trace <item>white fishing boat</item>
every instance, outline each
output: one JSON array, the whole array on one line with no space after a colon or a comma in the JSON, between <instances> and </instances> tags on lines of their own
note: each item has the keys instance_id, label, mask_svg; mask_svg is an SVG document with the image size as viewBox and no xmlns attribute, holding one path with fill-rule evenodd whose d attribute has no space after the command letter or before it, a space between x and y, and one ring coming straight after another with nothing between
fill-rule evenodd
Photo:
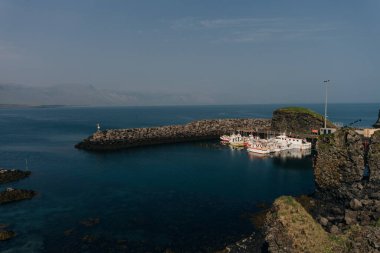
<instances>
[{"instance_id":1,"label":"white fishing boat","mask_svg":"<svg viewBox=\"0 0 380 253\"><path fill-rule=\"evenodd\" d=\"M251 143L250 144L247 149L248 153L249 152L260 154L270 154L271 152L271 150L267 144L267 142L260 140L262 141L255 141Z\"/></svg>"},{"instance_id":2,"label":"white fishing boat","mask_svg":"<svg viewBox=\"0 0 380 253\"><path fill-rule=\"evenodd\" d=\"M247 147L252 143L258 140L260 140L260 138L256 136L254 136L251 134L247 137L243 137L244 141L244 146Z\"/></svg>"},{"instance_id":3,"label":"white fishing boat","mask_svg":"<svg viewBox=\"0 0 380 253\"><path fill-rule=\"evenodd\" d=\"M269 139L268 145L271 152L271 153L275 153L280 152L286 149L286 147L285 147L279 143L278 143L272 139L270 141Z\"/></svg>"},{"instance_id":4,"label":"white fishing boat","mask_svg":"<svg viewBox=\"0 0 380 253\"><path fill-rule=\"evenodd\" d=\"M238 147L244 147L244 141L243 137L239 134L231 136L229 143L231 146Z\"/></svg>"},{"instance_id":5,"label":"white fishing boat","mask_svg":"<svg viewBox=\"0 0 380 253\"><path fill-rule=\"evenodd\" d=\"M220 135L220 140L224 142L229 142L231 137L231 136L226 135L222 135L221 137Z\"/></svg>"},{"instance_id":6,"label":"white fishing boat","mask_svg":"<svg viewBox=\"0 0 380 253\"><path fill-rule=\"evenodd\" d=\"M289 137L284 134L283 135L277 136L276 135L275 142L277 143L281 146L283 150L292 149L298 149L302 150L307 149L311 149L311 143L306 141L307 140L303 139Z\"/></svg>"},{"instance_id":7,"label":"white fishing boat","mask_svg":"<svg viewBox=\"0 0 380 253\"><path fill-rule=\"evenodd\" d=\"M220 136L220 140L223 142L227 142L226 143L230 142L230 140L238 136L240 136L240 134L236 135L233 133L230 135L224 135Z\"/></svg>"}]
</instances>

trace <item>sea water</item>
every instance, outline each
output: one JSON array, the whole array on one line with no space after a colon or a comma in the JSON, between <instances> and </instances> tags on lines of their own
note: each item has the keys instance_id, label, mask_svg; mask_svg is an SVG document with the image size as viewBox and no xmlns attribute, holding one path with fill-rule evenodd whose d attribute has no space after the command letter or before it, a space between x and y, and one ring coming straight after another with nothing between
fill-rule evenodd
<instances>
[{"instance_id":1,"label":"sea water","mask_svg":"<svg viewBox=\"0 0 380 253\"><path fill-rule=\"evenodd\" d=\"M255 229L249 219L250 215L258 211L258 203L269 203L282 194L295 195L312 193L314 189L311 155L302 158L256 157L243 150L232 149L215 141L163 145L112 152L91 152L75 149L74 145L95 131L98 122L102 129L113 128L148 127L187 123L194 120L220 118L270 118L273 110L283 105L246 105L241 106L124 107L82 107L16 108L0 109L0 167L32 170L32 175L27 179L1 186L36 190L39 194L31 200L0 206L0 224L9 224L9 229L16 231L18 235L12 240L0 243L0 252L162 252L168 249L178 252L210 252L221 248L252 233ZM346 124L362 118L360 125L369 126L376 121L380 104L338 104L329 106L329 120ZM305 105L319 112L323 114L323 105Z\"/></svg>"}]
</instances>

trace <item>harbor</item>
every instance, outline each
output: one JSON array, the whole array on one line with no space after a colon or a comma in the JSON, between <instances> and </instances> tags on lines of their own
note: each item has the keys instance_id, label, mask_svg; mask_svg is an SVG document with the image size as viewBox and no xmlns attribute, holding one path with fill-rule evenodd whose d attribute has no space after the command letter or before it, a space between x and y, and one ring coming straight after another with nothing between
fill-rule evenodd
<instances>
[{"instance_id":1,"label":"harbor","mask_svg":"<svg viewBox=\"0 0 380 253\"><path fill-rule=\"evenodd\" d=\"M284 133L280 135L270 136L268 133L266 138L261 138L259 135L254 133L247 136L242 136L239 132L238 134L224 135L221 136L220 139L223 143L230 145L234 147L242 147L246 148L248 152L259 154L267 154L276 153L288 150L311 150L313 144L305 139L302 139L288 136Z\"/></svg>"},{"instance_id":2,"label":"harbor","mask_svg":"<svg viewBox=\"0 0 380 253\"><path fill-rule=\"evenodd\" d=\"M17 168L32 171L32 176L16 182L4 184L3 189L33 189L38 193L33 199L1 205L4 224L9 224L5 231L14 231L17 235L0 246L0 252L13 247L17 253L26 249L30 252L92 252L117 251L122 247L127 247L128 252L165 252L168 248L173 252L215 252L231 244L245 245L254 230L250 222L250 213L262 212L256 205L265 202L269 208L272 202L281 195L297 196L314 193L315 189L313 164L314 156L308 155L308 150L289 150L263 155L219 143L220 136L239 132L243 136L256 135L264 139L277 136L285 132L288 137L297 137L293 127L296 118L307 119L307 123L297 125L299 138L304 139L314 129L323 128L323 122L305 115L278 109L278 105L265 106L207 107L175 108L179 113L173 113L174 108L67 108L15 110L2 110L2 117L6 123L2 131L3 151L0 155L4 168ZM139 148L129 148L112 152L92 152L72 148L77 141L93 132L102 138L107 132L135 140L150 140L154 134L161 136L171 133L179 135L187 123L192 134L215 133L210 141L204 140L151 146L147 144ZM359 118L363 118L363 126L371 126L376 122L379 105L332 105L330 118L348 125ZM336 164L330 171L318 173L318 183L328 182L335 175L340 161L350 165L350 160L342 160L348 154L361 154L357 135L350 134L347 139L355 141L355 150L342 153L347 146L326 146L324 158L317 160L320 168L330 168L332 154ZM352 222L361 222L362 217L373 217L369 214L349 209L349 198L347 207L340 207L341 215L319 212L324 218L331 217L337 220L322 220L327 231L341 229L339 217L349 214ZM337 186L333 183L331 189L343 189L346 179L355 175L354 190L361 186L355 182L362 172L352 165ZM368 164L374 181L377 172L375 150L373 137L369 147ZM356 197L364 206L378 200L371 196L377 193L374 189ZM247 121L246 126L240 123L247 119L264 118L262 128L255 120ZM219 125L218 120L195 124L205 118L222 118ZM323 106L309 106L314 111L323 112ZM7 190L6 196L20 192ZM219 132L216 126L224 126L224 130ZM42 112L47 115L43 121L40 117ZM7 173L3 171L4 180L8 181ZM214 132L209 129L212 123L215 127ZM25 210L22 215L14 210ZM13 135L17 132L24 132L24 135ZM228 117L239 120L228 121ZM90 227L87 223L96 223ZM254 237L258 241L258 232ZM372 199L365 200L365 195ZM159 240L164 235L166 240Z\"/></svg>"}]
</instances>

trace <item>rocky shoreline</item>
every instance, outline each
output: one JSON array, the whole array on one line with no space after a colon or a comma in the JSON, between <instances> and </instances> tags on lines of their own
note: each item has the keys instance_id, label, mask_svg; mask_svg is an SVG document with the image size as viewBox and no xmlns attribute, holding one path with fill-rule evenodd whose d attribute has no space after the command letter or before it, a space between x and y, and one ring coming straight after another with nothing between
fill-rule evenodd
<instances>
[{"instance_id":1,"label":"rocky shoreline","mask_svg":"<svg viewBox=\"0 0 380 253\"><path fill-rule=\"evenodd\" d=\"M9 188L5 190L0 192L0 205L6 204L23 200L31 199L32 198L36 195L36 192L32 190L18 189Z\"/></svg>"},{"instance_id":2,"label":"rocky shoreline","mask_svg":"<svg viewBox=\"0 0 380 253\"><path fill-rule=\"evenodd\" d=\"M30 176L31 172L29 171L25 171L13 169L0 169L0 184L3 184L11 182L20 180Z\"/></svg>"},{"instance_id":3,"label":"rocky shoreline","mask_svg":"<svg viewBox=\"0 0 380 253\"><path fill-rule=\"evenodd\" d=\"M233 245L226 247L223 252L270 252L274 253L329 252L380 252L380 132L376 132L371 138L368 145L363 145L363 137L357 134L353 129L343 128L333 134L321 136L317 143L317 153L314 169L316 192L310 196L295 198L288 196L283 196L276 199L264 218L264 225L260 228L260 234L252 235L257 238L248 237ZM254 242L261 242L259 246Z\"/></svg>"},{"instance_id":4,"label":"rocky shoreline","mask_svg":"<svg viewBox=\"0 0 380 253\"><path fill-rule=\"evenodd\" d=\"M171 143L188 142L192 141L211 140L218 139L221 134L229 134L240 129L269 129L271 124L271 119L216 119L214 120L202 120L193 122L183 125L175 125L159 127L123 129L114 129L96 132L76 145L75 147L79 149L92 150L114 150L135 147Z\"/></svg>"},{"instance_id":5,"label":"rocky shoreline","mask_svg":"<svg viewBox=\"0 0 380 253\"><path fill-rule=\"evenodd\" d=\"M9 187L4 190L0 192L0 206L6 204L29 199L33 198L37 194L34 190L14 189ZM31 171L25 171L13 169L0 169L0 184L5 184L20 180L25 178L31 175ZM10 239L16 236L15 232L7 229L8 225L0 224L0 241L5 241Z\"/></svg>"}]
</instances>

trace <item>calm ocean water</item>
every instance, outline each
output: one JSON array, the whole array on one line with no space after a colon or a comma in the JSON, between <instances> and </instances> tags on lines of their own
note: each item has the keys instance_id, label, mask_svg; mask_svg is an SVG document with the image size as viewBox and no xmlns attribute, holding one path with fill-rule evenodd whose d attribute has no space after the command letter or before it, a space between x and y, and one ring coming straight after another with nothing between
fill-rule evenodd
<instances>
[{"instance_id":1,"label":"calm ocean water","mask_svg":"<svg viewBox=\"0 0 380 253\"><path fill-rule=\"evenodd\" d=\"M9 186L36 190L40 194L32 200L0 206L0 223L10 224L10 228L17 232L17 237L0 245L0 252L161 252L169 248L177 252L206 252L220 248L251 233L254 229L247 214L256 212L258 203L271 201L278 196L286 194L296 195L311 193L314 188L310 156L302 159L259 158L250 156L245 151L233 150L216 142L187 143L140 148L108 153L93 153L74 149L74 144L91 134L99 121L103 128L145 127L184 123L199 119L243 117L257 117L270 118L273 110L282 105L247 105L241 106L132 107L80 107L0 109L0 167L25 169L25 158L33 175L28 179L2 186L2 189ZM369 126L375 122L380 104L330 104L329 116L332 121L346 124L361 118L359 125ZM80 222L90 218L99 218L99 223L89 228ZM306 105L319 112L323 112L323 105Z\"/></svg>"}]
</instances>

